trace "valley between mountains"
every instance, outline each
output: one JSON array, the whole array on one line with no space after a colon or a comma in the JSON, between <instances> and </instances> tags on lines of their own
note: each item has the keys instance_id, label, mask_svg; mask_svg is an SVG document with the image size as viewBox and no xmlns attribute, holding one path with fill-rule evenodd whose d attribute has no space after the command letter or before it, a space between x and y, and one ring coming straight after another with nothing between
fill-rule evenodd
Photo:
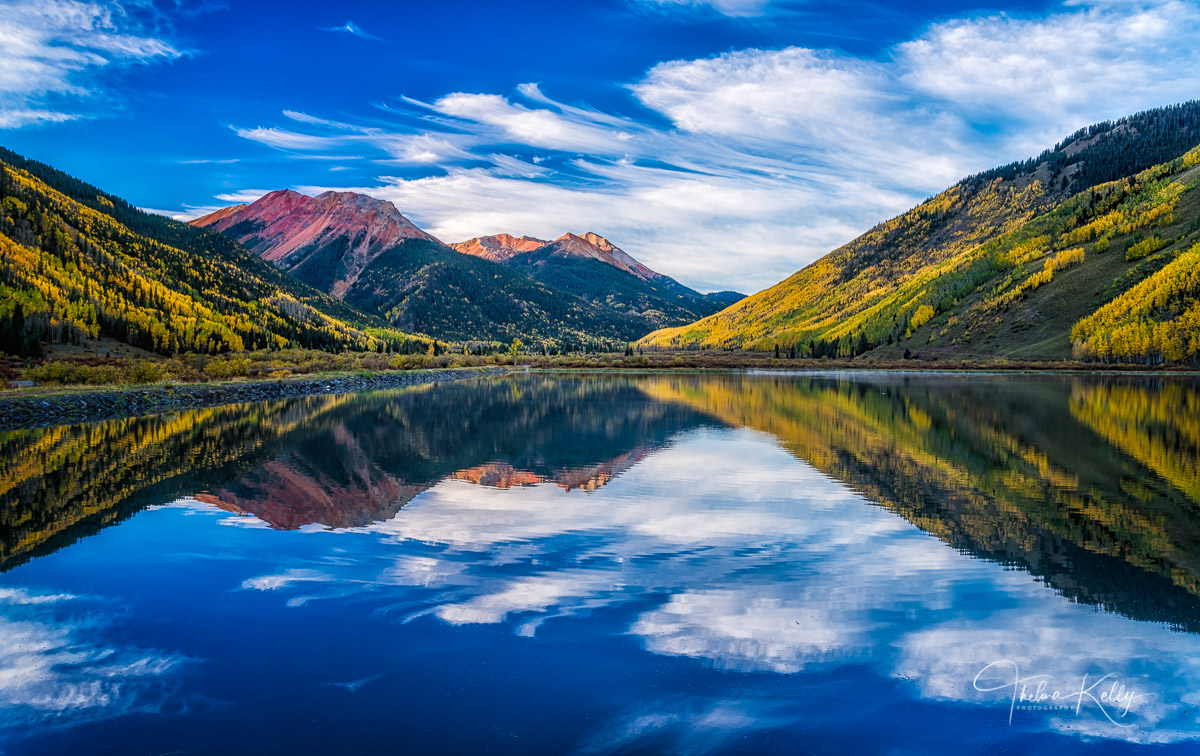
<instances>
[{"instance_id":1,"label":"valley between mountains","mask_svg":"<svg viewBox=\"0 0 1200 756\"><path fill-rule=\"evenodd\" d=\"M803 268L783 282L747 298L736 292L701 293L655 270L598 233L565 233L551 240L498 232L462 241L444 241L421 229L390 202L351 192L326 192L313 197L286 188L183 224L148 212L40 162L0 150L0 350L29 359L62 353L106 355L123 347L168 357L298 349L337 352L488 354L721 350L766 352L778 358L832 358L867 362L907 360L1192 364L1200 358L1200 105L1194 101L1084 128L1036 157L970 177Z\"/></svg>"},{"instance_id":2,"label":"valley between mountains","mask_svg":"<svg viewBox=\"0 0 1200 756\"><path fill-rule=\"evenodd\" d=\"M300 281L388 321L397 328L447 340L546 343L577 345L600 340L612 349L657 328L685 324L714 313L728 304L728 296L705 296L647 267L596 233L566 234L552 241L503 234L480 237L447 245L415 226L391 203L354 193L327 192L313 198L287 189L269 193L251 204L226 208L192 221L193 225L222 233Z\"/></svg>"}]
</instances>

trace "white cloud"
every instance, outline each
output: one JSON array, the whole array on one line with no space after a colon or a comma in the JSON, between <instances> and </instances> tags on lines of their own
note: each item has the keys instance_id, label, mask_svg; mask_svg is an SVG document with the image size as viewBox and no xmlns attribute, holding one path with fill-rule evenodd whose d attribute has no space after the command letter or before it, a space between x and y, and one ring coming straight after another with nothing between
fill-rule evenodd
<instances>
[{"instance_id":1,"label":"white cloud","mask_svg":"<svg viewBox=\"0 0 1200 756\"><path fill-rule=\"evenodd\" d=\"M796 673L807 666L847 657L862 656L871 643L870 624L829 611L810 595L805 600L783 603L771 590L759 595L747 590L723 589L690 591L676 595L660 608L642 615L629 631L644 638L647 649L660 654L711 659L719 666L744 671L771 671L781 673Z\"/></svg>"},{"instance_id":2,"label":"white cloud","mask_svg":"<svg viewBox=\"0 0 1200 756\"><path fill-rule=\"evenodd\" d=\"M177 58L183 54L171 44L143 30L119 2L88 3L71 0L3 0L0 4L0 128L14 128L37 123L61 122L83 117L74 109L96 94L90 80L91 75L113 67L148 63Z\"/></svg>"},{"instance_id":3,"label":"white cloud","mask_svg":"<svg viewBox=\"0 0 1200 756\"><path fill-rule=\"evenodd\" d=\"M592 595L613 591L615 578L601 570L564 571L549 575L536 575L514 581L499 591L476 596L459 603L448 603L438 607L435 612L438 617L451 624L490 624L504 621L509 614L525 612L543 612L576 603Z\"/></svg>"},{"instance_id":4,"label":"white cloud","mask_svg":"<svg viewBox=\"0 0 1200 756\"><path fill-rule=\"evenodd\" d=\"M290 150L374 149L396 164L427 167L423 176L381 176L379 185L351 188L394 201L400 209L441 239L456 240L499 231L552 238L566 231L596 230L652 267L697 288L755 290L775 283L826 252L971 173L1032 155L1083 125L1198 96L1200 82L1200 8L1177 0L1150 2L1094 2L1065 5L1041 18L994 15L946 20L870 59L827 50L799 48L738 50L706 59L661 62L628 88L638 103L668 122L664 125L557 101L533 84L519 85L515 98L485 93L452 92L428 104L411 100L381 110L398 118L394 127L362 126L288 112L298 130L263 127L238 131L246 138ZM747 12L763 3L717 3L726 12Z\"/></svg>"},{"instance_id":5,"label":"white cloud","mask_svg":"<svg viewBox=\"0 0 1200 756\"><path fill-rule=\"evenodd\" d=\"M578 110L560 115L549 108L530 108L513 104L501 96L484 94L454 93L439 99L430 108L441 114L487 126L495 127L503 139L531 147L573 152L610 154L622 152L629 137L628 132L612 130L612 119L604 119L605 123L594 123L587 113ZM525 92L533 92L526 86Z\"/></svg>"},{"instance_id":6,"label":"white cloud","mask_svg":"<svg viewBox=\"0 0 1200 756\"><path fill-rule=\"evenodd\" d=\"M235 133L240 137L278 149L299 150L323 150L332 148L346 143L346 138L319 136L298 133L274 127L257 127L248 129L234 128Z\"/></svg>"},{"instance_id":7,"label":"white cloud","mask_svg":"<svg viewBox=\"0 0 1200 756\"><path fill-rule=\"evenodd\" d=\"M253 202L273 190L267 189L247 189L243 190L215 195L215 199L223 202L237 204Z\"/></svg>"},{"instance_id":8,"label":"white cloud","mask_svg":"<svg viewBox=\"0 0 1200 756\"><path fill-rule=\"evenodd\" d=\"M771 135L804 144L819 131L832 128L840 133L860 126L846 121L848 112L879 109L873 101L884 99L882 74L869 64L843 60L831 54L800 48L790 48L778 51L743 50L708 59L664 63L655 67L632 89L644 104L667 115L680 129L731 136Z\"/></svg>"},{"instance_id":9,"label":"white cloud","mask_svg":"<svg viewBox=\"0 0 1200 756\"><path fill-rule=\"evenodd\" d=\"M1038 19L1000 15L949 21L936 25L921 37L896 47L895 67L902 85L954 104L958 112L979 118L996 112L1019 123L1026 139L1051 140L1063 136L1063 130L1157 106L1196 98L1200 90L1200 10L1192 3L1167 0L1160 2L1109 2L1079 3L1079 9Z\"/></svg>"},{"instance_id":10,"label":"white cloud","mask_svg":"<svg viewBox=\"0 0 1200 756\"><path fill-rule=\"evenodd\" d=\"M244 589L264 591L280 589L303 583L326 582L334 580L333 576L313 570L301 569L289 569L276 574L260 576L244 581L242 585Z\"/></svg>"},{"instance_id":11,"label":"white cloud","mask_svg":"<svg viewBox=\"0 0 1200 756\"><path fill-rule=\"evenodd\" d=\"M391 161L401 164L417 164L450 163L472 158L471 154L457 144L465 142L464 138L448 135L391 133L377 128L366 128L330 121L294 111L285 111L283 115L300 123L324 128L325 134L309 134L273 126L249 128L231 127L238 136L280 150L292 152L294 158L335 160L362 159L357 155L311 155L309 151L328 151L344 146L356 148L369 147L383 152L389 156Z\"/></svg>"},{"instance_id":12,"label":"white cloud","mask_svg":"<svg viewBox=\"0 0 1200 756\"><path fill-rule=\"evenodd\" d=\"M26 605L55 604L72 600L76 598L73 594L44 594L32 593L22 588L0 588L0 605Z\"/></svg>"},{"instance_id":13,"label":"white cloud","mask_svg":"<svg viewBox=\"0 0 1200 756\"><path fill-rule=\"evenodd\" d=\"M1145 87L1170 95L1180 95L1194 81L1200 55L1192 36L1200 19L1195 5L1172 1L1153 4L1103 4L1042 19L1021 18L1004 15L949 21L936 25L921 37L898 46L897 60L906 80L916 89L973 106L984 106L1026 116L1058 115L1054 111L1088 106L1099 94L1137 94L1131 89ZM1020 101L1033 92L1040 96Z\"/></svg>"},{"instance_id":14,"label":"white cloud","mask_svg":"<svg viewBox=\"0 0 1200 756\"><path fill-rule=\"evenodd\" d=\"M963 141L965 127L945 112L920 108L918 98L897 89L887 67L807 49L791 48L779 51L745 50L706 60L665 63L655 67L632 90L645 105L668 116L678 129L689 134L708 135L740 144L746 152L775 155L803 165L824 168L828 179L843 184L858 180L880 186L924 193L940 190L962 176L963 166L972 158L972 151Z\"/></svg>"},{"instance_id":15,"label":"white cloud","mask_svg":"<svg viewBox=\"0 0 1200 756\"><path fill-rule=\"evenodd\" d=\"M709 699L703 696L689 696L666 700L657 699L651 707L635 707L602 726L582 743L577 752L581 754L615 754L640 751L677 755L701 756L705 754L733 752L745 747L744 739L758 732L767 732L795 723L794 702L775 701L744 697ZM793 713L784 713L793 707Z\"/></svg>"}]
</instances>

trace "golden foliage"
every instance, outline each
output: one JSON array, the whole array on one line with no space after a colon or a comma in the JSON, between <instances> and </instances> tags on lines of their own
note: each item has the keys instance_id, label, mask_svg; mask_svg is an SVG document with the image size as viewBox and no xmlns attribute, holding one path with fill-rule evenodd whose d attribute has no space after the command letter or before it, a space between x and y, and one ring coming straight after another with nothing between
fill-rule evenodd
<instances>
[{"instance_id":1,"label":"golden foliage","mask_svg":"<svg viewBox=\"0 0 1200 756\"><path fill-rule=\"evenodd\" d=\"M1200 355L1200 243L1154 274L1080 321L1073 329L1071 335L1076 358L1108 361L1159 362L1195 361Z\"/></svg>"},{"instance_id":2,"label":"golden foliage","mask_svg":"<svg viewBox=\"0 0 1200 756\"><path fill-rule=\"evenodd\" d=\"M0 206L0 316L6 323L19 312L24 332L44 342L77 343L103 335L161 354L238 352L248 349L278 349L300 344L312 347L377 351L405 337L397 332L370 332L337 319L296 298L265 272L270 270L246 253L244 260L193 254L133 231L112 216L75 201L27 172L0 163L0 188L6 193ZM101 196L100 208L112 209L114 203Z\"/></svg>"},{"instance_id":3,"label":"golden foliage","mask_svg":"<svg viewBox=\"0 0 1200 756\"><path fill-rule=\"evenodd\" d=\"M1046 262L1045 268L1054 271L1062 271L1083 263L1085 259L1085 252L1083 248L1076 248L1062 251Z\"/></svg>"},{"instance_id":4,"label":"golden foliage","mask_svg":"<svg viewBox=\"0 0 1200 756\"><path fill-rule=\"evenodd\" d=\"M925 327L929 339L969 337L973 329L994 332L1012 305L1046 286L1062 293L1055 275L1072 268L1091 266L1084 244L1091 244L1098 263L1114 239L1173 224L1182 201L1200 183L1200 149L1125 179L1097 186L1055 203L1036 180L1025 186L999 179L975 187L961 184L820 259L784 281L717 314L684 327L655 331L640 343L661 348L729 348L762 349L798 347L798 356L823 355L847 357L910 338ZM1156 323L1170 323L1148 342L1157 359L1172 361L1193 358L1189 315L1153 318ZM1140 272L1109 283L1087 275L1069 278L1093 289L1069 292L1068 298L1095 308L1090 291L1112 301L1144 277ZM1170 255L1174 237L1162 232L1130 242L1129 260ZM1076 358L1112 359L1112 352L1098 344L1075 348ZM1139 346L1121 352L1123 359L1148 353ZM1061 333L1063 358L1069 346L1068 334ZM1184 329L1172 336L1170 328Z\"/></svg>"}]
</instances>

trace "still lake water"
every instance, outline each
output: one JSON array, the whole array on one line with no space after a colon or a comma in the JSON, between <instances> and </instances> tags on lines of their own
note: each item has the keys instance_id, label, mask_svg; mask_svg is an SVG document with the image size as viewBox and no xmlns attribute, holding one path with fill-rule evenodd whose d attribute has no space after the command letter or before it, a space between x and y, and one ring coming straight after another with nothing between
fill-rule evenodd
<instances>
[{"instance_id":1,"label":"still lake water","mask_svg":"<svg viewBox=\"0 0 1200 756\"><path fill-rule=\"evenodd\" d=\"M0 754L324 753L942 753L1197 752L1200 718L1200 386L1192 379L917 375L544 375L532 374L355 395L310 397L0 435Z\"/></svg>"}]
</instances>

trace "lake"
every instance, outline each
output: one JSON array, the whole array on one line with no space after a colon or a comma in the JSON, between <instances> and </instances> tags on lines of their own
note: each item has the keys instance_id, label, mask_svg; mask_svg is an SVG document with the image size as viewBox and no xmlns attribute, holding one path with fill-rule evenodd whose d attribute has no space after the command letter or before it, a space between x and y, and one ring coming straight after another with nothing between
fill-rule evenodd
<instances>
[{"instance_id":1,"label":"lake","mask_svg":"<svg viewBox=\"0 0 1200 756\"><path fill-rule=\"evenodd\" d=\"M538 374L533 373L352 395L318 396L0 434L0 753L319 753L669 754L1190 752L1200 729L1200 383L1163 377L892 374Z\"/></svg>"}]
</instances>

